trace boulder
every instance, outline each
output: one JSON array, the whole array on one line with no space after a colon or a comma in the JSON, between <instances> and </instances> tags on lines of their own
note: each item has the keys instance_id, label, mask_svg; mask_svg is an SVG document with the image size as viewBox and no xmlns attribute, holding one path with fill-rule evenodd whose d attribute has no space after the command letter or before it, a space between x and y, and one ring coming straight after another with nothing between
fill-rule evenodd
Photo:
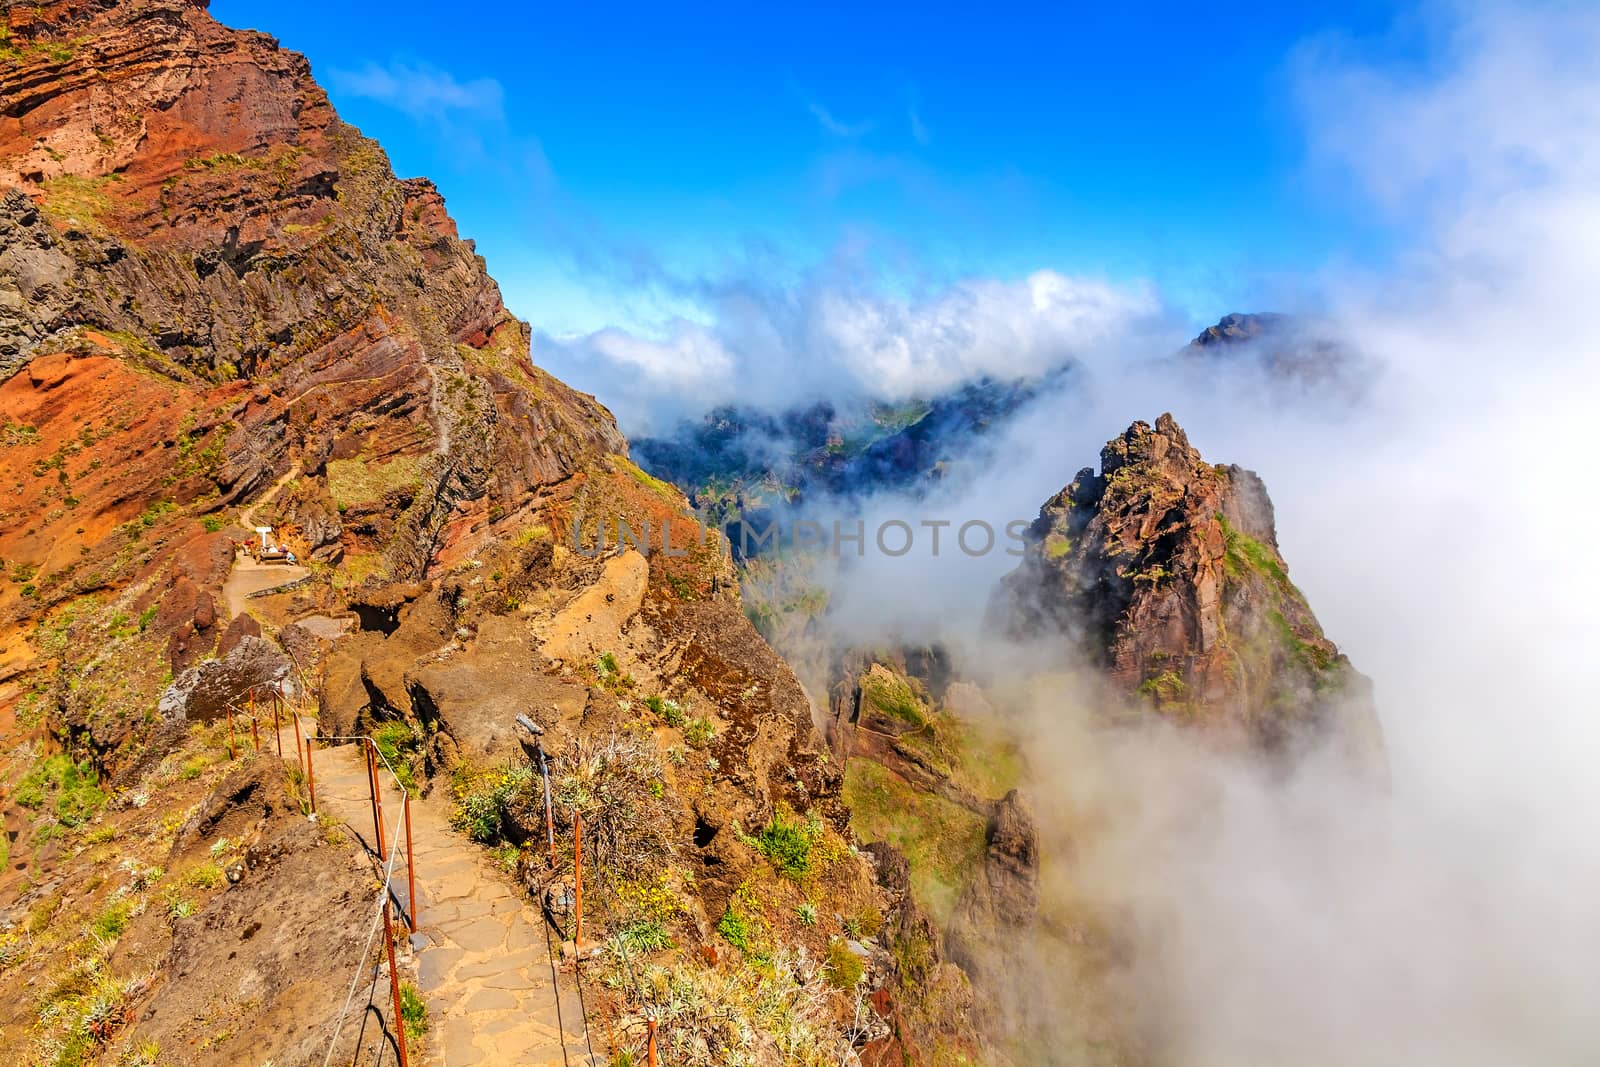
<instances>
[{"instance_id":1,"label":"boulder","mask_svg":"<svg viewBox=\"0 0 1600 1067\"><path fill-rule=\"evenodd\" d=\"M162 598L154 621L157 631L168 633L168 654L174 676L191 667L211 652L215 639L216 607L211 594L198 586L187 576L179 575Z\"/></svg>"},{"instance_id":2,"label":"boulder","mask_svg":"<svg viewBox=\"0 0 1600 1067\"><path fill-rule=\"evenodd\" d=\"M262 638L262 631L259 622L247 612L243 612L231 620L218 643L217 651L218 657L226 657L246 637Z\"/></svg>"},{"instance_id":3,"label":"boulder","mask_svg":"<svg viewBox=\"0 0 1600 1067\"><path fill-rule=\"evenodd\" d=\"M514 725L517 714L526 714L546 730L545 744L548 751L560 751L575 734L588 699L587 687L546 673L546 662L519 619L491 615L483 618L476 638L467 649L443 662L417 670L408 677L412 701L420 717L434 720L439 730L453 738L455 754L477 761L502 759L517 752L519 733Z\"/></svg>"},{"instance_id":4,"label":"boulder","mask_svg":"<svg viewBox=\"0 0 1600 1067\"><path fill-rule=\"evenodd\" d=\"M292 663L286 655L261 637L244 636L225 658L205 661L183 673L162 695L158 708L163 716L184 718L193 721L210 721L222 716L230 703L242 704L253 687L276 686L291 694L296 687Z\"/></svg>"}]
</instances>

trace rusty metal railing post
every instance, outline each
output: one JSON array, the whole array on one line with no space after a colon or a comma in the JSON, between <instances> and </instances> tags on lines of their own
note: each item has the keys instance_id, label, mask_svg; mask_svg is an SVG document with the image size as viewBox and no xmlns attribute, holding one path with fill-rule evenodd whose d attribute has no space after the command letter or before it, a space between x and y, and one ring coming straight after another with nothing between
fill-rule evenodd
<instances>
[{"instance_id":1,"label":"rusty metal railing post","mask_svg":"<svg viewBox=\"0 0 1600 1067\"><path fill-rule=\"evenodd\" d=\"M575 921L574 944L575 957L581 956L582 910L582 854L581 839L582 825L581 812L574 808L575 862Z\"/></svg>"},{"instance_id":2,"label":"rusty metal railing post","mask_svg":"<svg viewBox=\"0 0 1600 1067\"><path fill-rule=\"evenodd\" d=\"M313 749L313 735L308 735L305 740L305 762L308 791L311 813L315 814L317 810L314 777L313 759L312 755Z\"/></svg>"},{"instance_id":3,"label":"rusty metal railing post","mask_svg":"<svg viewBox=\"0 0 1600 1067\"><path fill-rule=\"evenodd\" d=\"M293 720L295 735L297 759L301 768L304 773L306 761L302 748L302 739L303 733L298 713L294 711L293 716Z\"/></svg>"},{"instance_id":4,"label":"rusty metal railing post","mask_svg":"<svg viewBox=\"0 0 1600 1067\"><path fill-rule=\"evenodd\" d=\"M376 831L377 823L376 773L370 747L364 738L358 741L360 745L369 781L369 806L373 809Z\"/></svg>"},{"instance_id":5,"label":"rusty metal railing post","mask_svg":"<svg viewBox=\"0 0 1600 1067\"><path fill-rule=\"evenodd\" d=\"M647 1060L648 1067L658 1067L656 1039L657 1021L652 1017L647 1020L648 1029Z\"/></svg>"},{"instance_id":6,"label":"rusty metal railing post","mask_svg":"<svg viewBox=\"0 0 1600 1067\"><path fill-rule=\"evenodd\" d=\"M408 888L408 924L412 933L417 931L417 908L416 901L413 842L411 818L411 800L409 790L403 793L402 799L406 845Z\"/></svg>"},{"instance_id":7,"label":"rusty metal railing post","mask_svg":"<svg viewBox=\"0 0 1600 1067\"><path fill-rule=\"evenodd\" d=\"M254 709L252 706L250 722L253 747L255 754L259 756L260 748L258 725Z\"/></svg>"},{"instance_id":8,"label":"rusty metal railing post","mask_svg":"<svg viewBox=\"0 0 1600 1067\"><path fill-rule=\"evenodd\" d=\"M407 1067L408 1063L400 987L393 942L390 914L390 904L386 885L384 891L383 915L384 939L387 953L393 1008L393 1017L400 1067Z\"/></svg>"},{"instance_id":9,"label":"rusty metal railing post","mask_svg":"<svg viewBox=\"0 0 1600 1067\"><path fill-rule=\"evenodd\" d=\"M283 754L281 740L281 702L276 699L272 700L274 720L274 734L278 758L282 758Z\"/></svg>"},{"instance_id":10,"label":"rusty metal railing post","mask_svg":"<svg viewBox=\"0 0 1600 1067\"><path fill-rule=\"evenodd\" d=\"M372 800L374 814L377 849L380 862L387 863L387 851L383 823L381 793L381 784L378 771L379 762L375 743L369 738L367 742L367 756L371 774Z\"/></svg>"}]
</instances>

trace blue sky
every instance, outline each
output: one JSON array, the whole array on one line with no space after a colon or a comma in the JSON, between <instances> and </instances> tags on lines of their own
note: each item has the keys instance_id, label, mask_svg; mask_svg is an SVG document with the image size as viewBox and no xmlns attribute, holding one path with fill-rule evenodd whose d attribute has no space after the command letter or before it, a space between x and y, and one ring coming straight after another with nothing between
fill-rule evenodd
<instances>
[{"instance_id":1,"label":"blue sky","mask_svg":"<svg viewBox=\"0 0 1600 1067\"><path fill-rule=\"evenodd\" d=\"M263 29L307 56L344 117L384 144L401 175L427 174L440 185L464 235L475 238L515 312L556 334L647 322L662 306L642 300L648 278L800 273L842 255L908 287L968 276L1018 277L1041 268L1120 280L1149 279L1195 321L1283 300L1282 283L1332 256L1380 253L1384 239L1306 172L1293 57L1310 42L1332 38L1383 43L1394 14L1380 4L1061 5L974 17L971 5L834 5L784 13L751 5L462 5L453 9L403 0L380 8L286 0L214 0L212 14L231 25Z\"/></svg>"}]
</instances>

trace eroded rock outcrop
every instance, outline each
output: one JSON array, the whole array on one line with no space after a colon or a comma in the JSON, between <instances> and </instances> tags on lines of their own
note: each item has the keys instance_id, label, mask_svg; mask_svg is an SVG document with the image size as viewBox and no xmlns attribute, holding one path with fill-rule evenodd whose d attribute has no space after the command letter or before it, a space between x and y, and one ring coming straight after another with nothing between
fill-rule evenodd
<instances>
[{"instance_id":1,"label":"eroded rock outcrop","mask_svg":"<svg viewBox=\"0 0 1600 1067\"><path fill-rule=\"evenodd\" d=\"M17 478L23 493L9 504L44 521L0 524L0 556L37 565L36 598L45 603L113 578L124 533L86 528L86 514L123 524L159 500L184 508L215 495L218 504L249 500L295 468L319 487L284 497L315 558L330 561L358 542L378 551L396 578L426 573L463 502L508 511L534 490L565 479L593 456L626 452L609 413L530 364L527 327L510 316L470 241L462 241L430 182L395 178L380 147L338 119L303 58L260 33L223 28L191 0L61 1L8 10L10 47L0 69L0 375L0 420L25 429L24 448L3 459L6 482L39 462L55 464L61 478ZM54 455L62 440L103 435L130 459L113 487L87 466L111 449ZM93 535L84 559L56 559L51 547L80 528ZM1 613L16 594L0 589Z\"/></svg>"},{"instance_id":2,"label":"eroded rock outcrop","mask_svg":"<svg viewBox=\"0 0 1600 1067\"><path fill-rule=\"evenodd\" d=\"M1381 765L1381 746L1368 682L1325 635L1278 551L1272 505L1262 482L1251 470L1205 462L1169 414L1152 426L1138 421L1102 450L1100 473L1084 468L1072 483L1045 504L1030 530L1025 560L1005 581L993 607L997 620L1019 638L1063 639L1072 654L1103 670L1116 688L1162 714L1235 732L1264 749L1279 752L1322 738L1335 737L1362 763Z\"/></svg>"},{"instance_id":3,"label":"eroded rock outcrop","mask_svg":"<svg viewBox=\"0 0 1600 1067\"><path fill-rule=\"evenodd\" d=\"M965 888L956 907L946 939L948 955L970 975L975 986L989 993L982 1005L996 1031L1014 1029L1029 999L1017 994L1015 973L1039 973L1037 958L1031 958L1022 966L1018 954L1037 954L1035 925L1038 919L1040 866L1038 835L1032 817L1020 794L1012 789L996 807L985 831L985 849L980 870Z\"/></svg>"}]
</instances>

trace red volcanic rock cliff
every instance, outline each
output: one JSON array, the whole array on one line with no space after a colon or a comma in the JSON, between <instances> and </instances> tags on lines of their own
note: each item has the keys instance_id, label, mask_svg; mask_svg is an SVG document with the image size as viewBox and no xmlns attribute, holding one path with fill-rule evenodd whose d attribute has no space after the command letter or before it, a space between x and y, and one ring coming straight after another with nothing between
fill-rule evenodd
<instances>
[{"instance_id":1,"label":"red volcanic rock cliff","mask_svg":"<svg viewBox=\"0 0 1600 1067\"><path fill-rule=\"evenodd\" d=\"M199 4L170 0L121 3L76 1L10 8L0 68L0 418L11 444L1 456L0 556L34 576L32 598L44 603L107 582L126 543L114 531L156 503L217 506L248 500L293 470L317 476L331 458L405 464L405 493L384 500L383 539L392 575L413 578L425 573L458 504L477 501L481 511L511 512L539 488L567 479L588 456L626 453L609 413L529 363L527 327L509 314L470 242L462 241L430 182L395 178L380 147L338 119L304 60L261 33L223 28ZM336 502L315 491L294 498L308 519L337 515ZM337 554L340 523L321 521L316 548ZM0 591L0 615L16 613L18 586Z\"/></svg>"},{"instance_id":2,"label":"red volcanic rock cliff","mask_svg":"<svg viewBox=\"0 0 1600 1067\"><path fill-rule=\"evenodd\" d=\"M913 1045L971 1051L966 981L949 968L938 998L920 988L932 954L916 910L885 898L872 865L841 836L840 771L820 747L804 690L743 614L727 545L697 538L682 494L634 467L610 413L530 362L529 337L427 180L397 180L381 148L337 117L304 60L261 33L226 29L190 0L66 0L0 9L0 792L9 865L0 859L0 1033L53 1062L56 1043L94 1041L107 1063L158 1039L162 1063L316 1062L356 962L340 956L367 910L343 879L371 872L340 833L310 828L269 750L243 770L220 712L267 678L297 693L325 739L383 730L419 779L495 806L484 836L509 845L541 839L543 806L520 774L516 715L537 720L555 769L595 802L582 821L599 830L594 865L647 902L674 979L740 995L678 1029L687 1049L726 1049L746 1062L823 1062L851 1042L878 1063ZM42 944L85 947L119 998L112 1011L87 995L41 1012L34 990L66 989ZM605 1029L633 1043L661 991L604 980ZM287 588L235 548L269 524L310 566ZM590 881L596 911L590 936L609 940L628 929L627 900ZM811 1052L780 1051L757 1010L777 997L795 1006L793 1037ZM651 554L594 544L596 527L653 529ZM540 893L549 875L539 849L511 850L528 888ZM804 845L805 888L774 864L778 839ZM232 850L246 858L225 879L191 871ZM84 925L108 914L134 926L90 943ZM819 960L875 994L868 1008L851 982L828 983ZM205 811L205 833L172 831ZM369 1044L397 1027L366 1028ZM670 520L674 554L659 551Z\"/></svg>"}]
</instances>

